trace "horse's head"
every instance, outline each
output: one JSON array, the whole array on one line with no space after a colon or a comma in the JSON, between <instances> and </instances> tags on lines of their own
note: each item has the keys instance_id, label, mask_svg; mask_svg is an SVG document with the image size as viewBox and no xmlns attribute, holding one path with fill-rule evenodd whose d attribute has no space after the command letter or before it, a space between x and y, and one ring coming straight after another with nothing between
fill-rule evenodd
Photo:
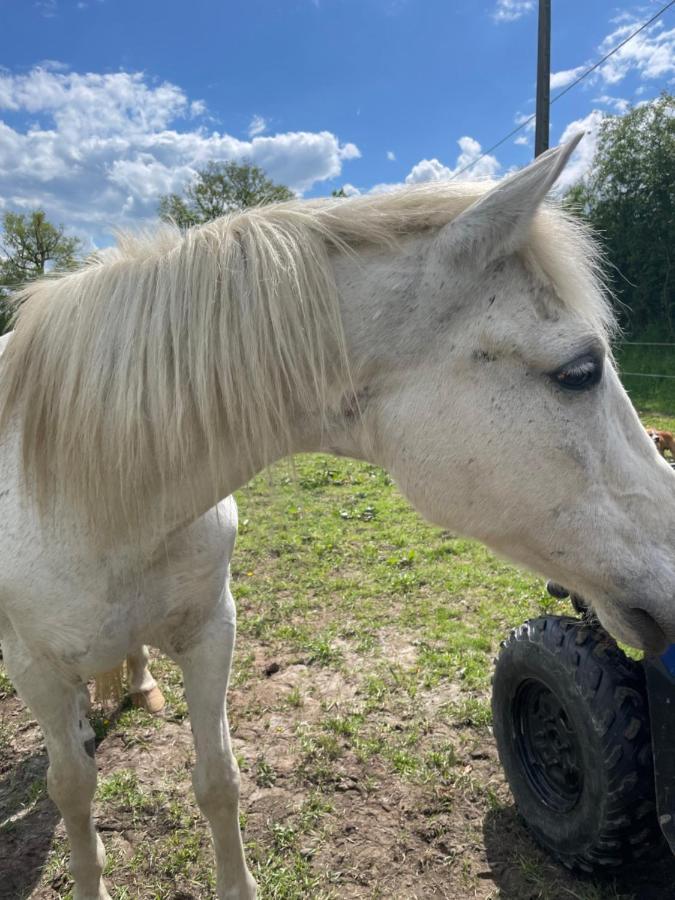
<instances>
[{"instance_id":1,"label":"horse's head","mask_svg":"<svg viewBox=\"0 0 675 900\"><path fill-rule=\"evenodd\" d=\"M361 399L362 429L356 451L387 467L415 506L434 522L479 539L497 551L537 570L591 601L609 632L634 645L655 651L675 639L675 475L657 453L619 381L607 342L612 320L598 280L594 245L583 229L560 211L542 203L576 145L576 141L540 157L532 165L484 193L439 230L410 236L395 261L376 251L366 261L361 278L346 272L347 261L336 264L346 330Z\"/></svg>"}]
</instances>

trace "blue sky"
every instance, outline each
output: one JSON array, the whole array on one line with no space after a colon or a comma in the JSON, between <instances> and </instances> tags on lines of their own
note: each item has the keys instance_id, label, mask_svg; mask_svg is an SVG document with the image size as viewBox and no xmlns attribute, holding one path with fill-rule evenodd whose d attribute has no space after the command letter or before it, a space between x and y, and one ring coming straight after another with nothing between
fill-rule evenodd
<instances>
[{"instance_id":1,"label":"blue sky","mask_svg":"<svg viewBox=\"0 0 675 900\"><path fill-rule=\"evenodd\" d=\"M533 111L536 49L536 0L171 0L0 0L0 210L28 211L38 206L90 243L108 244L114 228L151 224L160 194L181 190L199 168L212 159L249 159L304 196L324 195L345 184L348 192L388 189L392 185L451 177ZM551 144L584 126L589 132L566 177L569 183L583 176L591 159L599 116L651 98L675 83L675 7L552 108ZM608 3L604 0L553 0L553 94L570 82L579 68L596 60L663 5L665 0ZM527 129L471 168L464 177L498 177L532 158L532 131Z\"/></svg>"}]
</instances>

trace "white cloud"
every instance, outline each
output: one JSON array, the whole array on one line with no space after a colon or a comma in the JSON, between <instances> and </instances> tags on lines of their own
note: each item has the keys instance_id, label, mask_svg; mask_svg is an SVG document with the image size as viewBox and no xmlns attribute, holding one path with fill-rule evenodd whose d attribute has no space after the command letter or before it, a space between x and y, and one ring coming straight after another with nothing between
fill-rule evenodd
<instances>
[{"instance_id":1,"label":"white cloud","mask_svg":"<svg viewBox=\"0 0 675 900\"><path fill-rule=\"evenodd\" d=\"M248 129L248 135L252 138L267 131L267 122L262 116L255 114L251 120Z\"/></svg>"},{"instance_id":2,"label":"white cloud","mask_svg":"<svg viewBox=\"0 0 675 900\"><path fill-rule=\"evenodd\" d=\"M622 115L627 112L631 105L629 100L608 95L604 95L594 98L593 102L607 106L614 110L617 114ZM635 92L639 94L639 90Z\"/></svg>"},{"instance_id":3,"label":"white cloud","mask_svg":"<svg viewBox=\"0 0 675 900\"><path fill-rule=\"evenodd\" d=\"M395 161L396 157L394 152L390 150L388 150L386 154L386 158L390 161Z\"/></svg>"},{"instance_id":4,"label":"white cloud","mask_svg":"<svg viewBox=\"0 0 675 900\"><path fill-rule=\"evenodd\" d=\"M507 22L514 21L529 13L535 9L535 0L497 0L497 4L493 14L493 19L498 22Z\"/></svg>"},{"instance_id":5,"label":"white cloud","mask_svg":"<svg viewBox=\"0 0 675 900\"><path fill-rule=\"evenodd\" d=\"M423 159L415 165L405 179L406 184L411 184L452 179L459 176L464 180L478 180L486 178L495 178L502 166L493 155L482 156L482 149L480 143L470 136L463 136L457 142L460 148L455 167L450 168L441 163L438 159Z\"/></svg>"},{"instance_id":6,"label":"white cloud","mask_svg":"<svg viewBox=\"0 0 675 900\"><path fill-rule=\"evenodd\" d=\"M675 28L668 30L664 29L663 23L659 21L633 38L599 68L599 77L607 84L615 84L622 80L631 72L637 72L642 79L664 79L675 74ZM618 27L604 39L599 49L604 54L630 35L635 30L636 20Z\"/></svg>"},{"instance_id":7,"label":"white cloud","mask_svg":"<svg viewBox=\"0 0 675 900\"><path fill-rule=\"evenodd\" d=\"M663 80L675 74L675 28L668 30L664 28L663 22L658 21L651 26L633 37L590 76L590 83L602 82L606 85L614 85L622 81L631 73L635 73L643 80ZM638 22L632 14L625 13L611 20L617 27L602 40L597 53L602 57L629 37L636 29ZM587 66L583 65L551 74L551 89L563 88L570 84L583 73ZM626 111L626 101L616 100L613 105L617 112L622 113ZM643 93L644 88L638 87L635 94ZM600 102L608 102L606 97Z\"/></svg>"},{"instance_id":8,"label":"white cloud","mask_svg":"<svg viewBox=\"0 0 675 900\"><path fill-rule=\"evenodd\" d=\"M415 184L433 181L447 180L451 178L453 173L451 169L444 165L437 159L434 158L432 159L424 159L415 164L405 180L407 184Z\"/></svg>"},{"instance_id":9,"label":"white cloud","mask_svg":"<svg viewBox=\"0 0 675 900\"><path fill-rule=\"evenodd\" d=\"M496 178L502 166L497 158L490 155L482 156L482 148L476 139L466 135L457 141L460 150L454 168L445 165L437 159L422 159L414 165L406 177L404 183L382 182L373 186L367 193L374 194L383 194L399 190L407 184L423 184L430 181L448 181L453 178L459 178L463 181L480 181L486 178Z\"/></svg>"},{"instance_id":10,"label":"white cloud","mask_svg":"<svg viewBox=\"0 0 675 900\"><path fill-rule=\"evenodd\" d=\"M479 180L496 178L502 167L496 157L489 155L482 157L482 149L480 143L470 136L463 136L457 142L460 149L454 168L445 165L436 158L428 159L423 159L413 166L406 178L404 183L377 183L367 193L386 193L398 190L407 185L449 180L457 177L465 181Z\"/></svg>"},{"instance_id":11,"label":"white cloud","mask_svg":"<svg viewBox=\"0 0 675 900\"><path fill-rule=\"evenodd\" d=\"M514 120L516 124L525 126L525 130L531 132L535 131L536 125L536 119L534 115L530 114L520 114L520 113L516 115Z\"/></svg>"},{"instance_id":12,"label":"white cloud","mask_svg":"<svg viewBox=\"0 0 675 900\"><path fill-rule=\"evenodd\" d=\"M361 191L353 185L349 183L345 183L342 187L342 189L347 197L356 196L360 195Z\"/></svg>"},{"instance_id":13,"label":"white cloud","mask_svg":"<svg viewBox=\"0 0 675 900\"><path fill-rule=\"evenodd\" d=\"M520 135L514 139L514 144L526 146L530 144L528 137L525 135Z\"/></svg>"},{"instance_id":14,"label":"white cloud","mask_svg":"<svg viewBox=\"0 0 675 900\"><path fill-rule=\"evenodd\" d=\"M160 194L180 191L208 161L248 160L264 169L271 178L301 194L319 182L339 176L344 162L361 155L354 143L343 143L331 132L289 132L272 136L257 134L247 141L219 131L207 131L198 118L207 111L202 100L190 100L176 84L153 82L141 73L88 74L66 73L37 68L25 75L13 75L0 70L0 203L18 211L43 206L51 219L101 240L111 228L146 223L155 218ZM11 125L2 118L3 109L12 113Z\"/></svg>"},{"instance_id":15,"label":"white cloud","mask_svg":"<svg viewBox=\"0 0 675 900\"><path fill-rule=\"evenodd\" d=\"M590 169L597 147L599 126L605 114L599 110L593 110L586 116L570 123L565 129L560 139L560 144L565 143L580 132L584 131L584 137L575 151L570 161L563 171L557 183L557 189L563 193L586 176Z\"/></svg>"},{"instance_id":16,"label":"white cloud","mask_svg":"<svg viewBox=\"0 0 675 900\"><path fill-rule=\"evenodd\" d=\"M38 65L39 68L57 72L65 72L71 68L68 64L58 60L50 59L46 59L41 61Z\"/></svg>"},{"instance_id":17,"label":"white cloud","mask_svg":"<svg viewBox=\"0 0 675 900\"><path fill-rule=\"evenodd\" d=\"M550 88L553 90L565 87L571 83L583 73L586 68L584 65L572 69L559 71L550 75Z\"/></svg>"}]
</instances>

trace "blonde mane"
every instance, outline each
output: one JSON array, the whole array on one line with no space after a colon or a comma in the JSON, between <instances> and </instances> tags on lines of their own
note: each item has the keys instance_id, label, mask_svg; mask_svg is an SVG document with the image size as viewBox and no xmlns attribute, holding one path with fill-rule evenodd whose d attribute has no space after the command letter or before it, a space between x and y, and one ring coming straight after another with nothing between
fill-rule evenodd
<instances>
[{"instance_id":1,"label":"blonde mane","mask_svg":"<svg viewBox=\"0 0 675 900\"><path fill-rule=\"evenodd\" d=\"M165 226L153 236L121 236L115 249L104 252L77 272L36 282L22 291L14 336L0 359L0 430L17 415L21 434L25 485L43 511L55 495L65 498L97 530L113 536L141 522L146 507L176 478L189 478L198 460L206 460L216 473L219 449L237 439L239 451L262 464L284 448L292 414L328 414L349 387L348 363L330 252L355 252L364 245L392 246L405 235L439 227L455 218L491 184L433 184L388 194L344 200L284 203L233 214L184 233ZM544 208L537 215L527 251L557 286L563 301L606 331L612 318L600 288L597 248L581 226L558 209Z\"/></svg>"}]
</instances>

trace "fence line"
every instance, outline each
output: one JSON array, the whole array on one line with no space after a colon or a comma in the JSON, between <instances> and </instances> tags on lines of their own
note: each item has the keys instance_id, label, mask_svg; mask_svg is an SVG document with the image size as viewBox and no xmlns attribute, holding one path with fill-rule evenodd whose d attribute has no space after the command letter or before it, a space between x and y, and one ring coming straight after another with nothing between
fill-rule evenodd
<instances>
[{"instance_id":1,"label":"fence line","mask_svg":"<svg viewBox=\"0 0 675 900\"><path fill-rule=\"evenodd\" d=\"M620 370L619 374L622 376L639 377L655 378L668 379L675 379L675 375L644 373L625 372Z\"/></svg>"},{"instance_id":2,"label":"fence line","mask_svg":"<svg viewBox=\"0 0 675 900\"><path fill-rule=\"evenodd\" d=\"M664 374L628 372L619 370L621 376L650 378L671 379L675 379L675 375ZM620 346L671 347L675 347L675 343L671 342L649 342L623 341Z\"/></svg>"}]
</instances>

